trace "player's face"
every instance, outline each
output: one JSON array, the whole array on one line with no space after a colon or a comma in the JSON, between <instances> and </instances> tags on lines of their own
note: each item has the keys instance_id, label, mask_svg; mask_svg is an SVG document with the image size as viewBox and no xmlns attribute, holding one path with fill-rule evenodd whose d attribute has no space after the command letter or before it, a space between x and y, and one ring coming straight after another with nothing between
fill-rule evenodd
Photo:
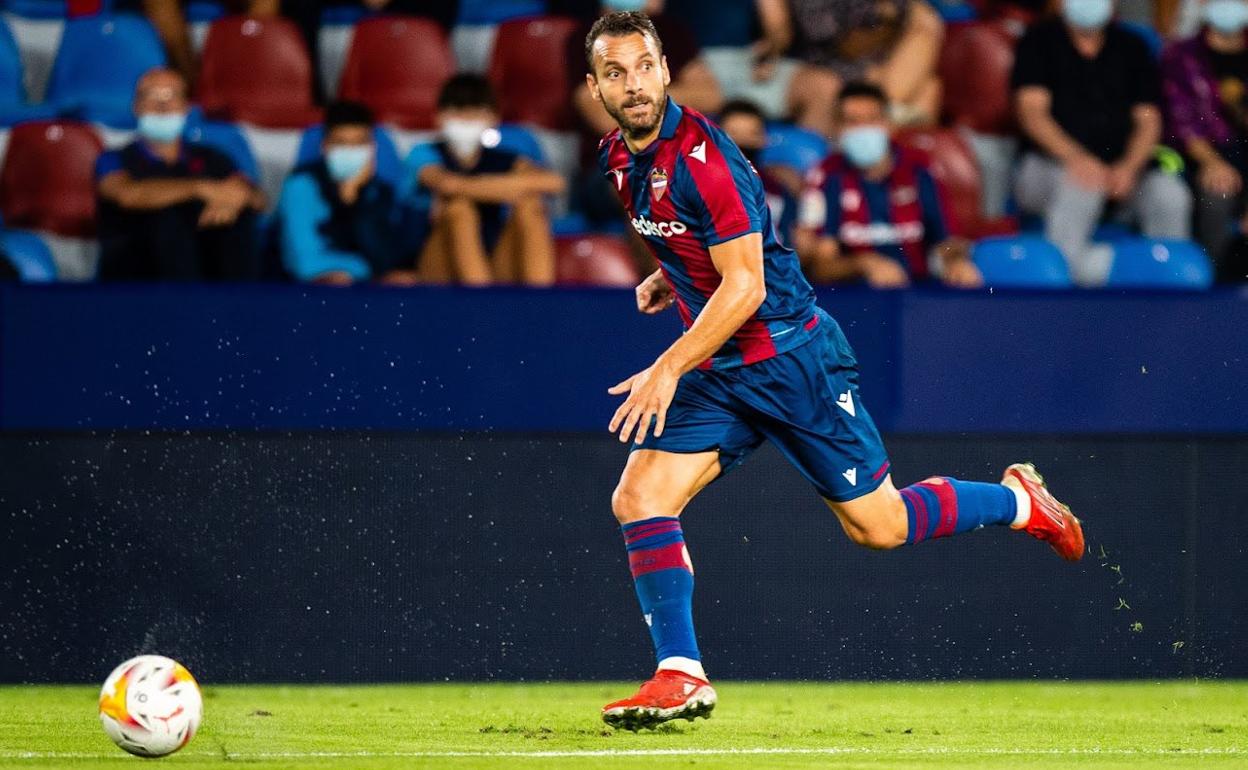
<instances>
[{"instance_id":1,"label":"player's face","mask_svg":"<svg viewBox=\"0 0 1248 770\"><path fill-rule=\"evenodd\" d=\"M587 82L594 98L602 102L609 115L615 120L627 137L638 139L656 132L662 119L666 98L666 86L671 82L665 59L660 53L656 42L648 36L636 33L625 36L600 36L593 44L593 73L587 76Z\"/></svg>"}]
</instances>

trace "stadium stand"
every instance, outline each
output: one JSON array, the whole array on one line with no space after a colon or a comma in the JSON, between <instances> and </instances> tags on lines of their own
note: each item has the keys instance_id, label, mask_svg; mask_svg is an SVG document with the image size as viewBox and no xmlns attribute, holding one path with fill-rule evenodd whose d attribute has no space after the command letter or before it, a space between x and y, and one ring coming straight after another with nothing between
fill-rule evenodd
<instances>
[{"instance_id":1,"label":"stadium stand","mask_svg":"<svg viewBox=\"0 0 1248 770\"><path fill-rule=\"evenodd\" d=\"M958 130L947 128L939 129L909 129L900 133L898 137L900 141L924 152L929 158L931 172L945 189L954 231L973 238L1017 232L1017 223L1011 218L985 218L981 210L982 177L973 152Z\"/></svg>"},{"instance_id":2,"label":"stadium stand","mask_svg":"<svg viewBox=\"0 0 1248 770\"><path fill-rule=\"evenodd\" d=\"M16 269L21 280L30 283L46 283L55 281L57 277L56 267L51 251L46 243L35 233L16 230L0 230L0 250Z\"/></svg>"},{"instance_id":3,"label":"stadium stand","mask_svg":"<svg viewBox=\"0 0 1248 770\"><path fill-rule=\"evenodd\" d=\"M94 234L95 197L94 192L94 164L102 148L102 142L94 130L86 124L67 121L33 121L13 127L4 164L0 171L0 210L7 225L51 232L68 236L85 237Z\"/></svg>"},{"instance_id":4,"label":"stadium stand","mask_svg":"<svg viewBox=\"0 0 1248 770\"><path fill-rule=\"evenodd\" d=\"M360 102L370 107L380 123L391 123L405 129L433 129L437 96L443 82L455 72L455 62L449 44L441 28L434 22L422 19L387 16L362 20L356 26L338 91L339 98Z\"/></svg>"},{"instance_id":5,"label":"stadium stand","mask_svg":"<svg viewBox=\"0 0 1248 770\"><path fill-rule=\"evenodd\" d=\"M1113 242L1114 257L1106 285L1119 288L1151 288L1200 290L1209 288L1213 282L1212 266L1203 251L1192 242L1180 240L1156 240L1141 238L1125 238Z\"/></svg>"},{"instance_id":6,"label":"stadium stand","mask_svg":"<svg viewBox=\"0 0 1248 770\"><path fill-rule=\"evenodd\" d=\"M46 101L55 105L61 115L116 128L134 128L135 120L131 106L135 85L143 72L166 63L165 54L155 30L145 18L130 13L71 19L67 22L47 88Z\"/></svg>"},{"instance_id":7,"label":"stadium stand","mask_svg":"<svg viewBox=\"0 0 1248 770\"><path fill-rule=\"evenodd\" d=\"M985 285L990 287L1048 289L1066 289L1072 286L1066 264L1060 252L1053 244L1041 237L1032 235L1017 236L1000 236L985 238L976 243L972 252L972 258L983 276Z\"/></svg>"},{"instance_id":8,"label":"stadium stand","mask_svg":"<svg viewBox=\"0 0 1248 770\"><path fill-rule=\"evenodd\" d=\"M567 130L573 127L565 58L568 37L578 24L573 18L545 17L504 22L500 25L489 69L489 78L500 100L500 114L504 121L531 123L548 129Z\"/></svg>"},{"instance_id":9,"label":"stadium stand","mask_svg":"<svg viewBox=\"0 0 1248 770\"><path fill-rule=\"evenodd\" d=\"M641 279L628 243L618 236L587 234L577 236L557 238L556 243L556 264L557 282L561 285L578 286L632 287Z\"/></svg>"},{"instance_id":10,"label":"stadium stand","mask_svg":"<svg viewBox=\"0 0 1248 770\"><path fill-rule=\"evenodd\" d=\"M208 117L252 124L269 128L303 128L319 120L320 112L312 100L312 64L297 27L286 19L262 19L243 16L228 16L212 23L203 51L197 98Z\"/></svg>"}]
</instances>

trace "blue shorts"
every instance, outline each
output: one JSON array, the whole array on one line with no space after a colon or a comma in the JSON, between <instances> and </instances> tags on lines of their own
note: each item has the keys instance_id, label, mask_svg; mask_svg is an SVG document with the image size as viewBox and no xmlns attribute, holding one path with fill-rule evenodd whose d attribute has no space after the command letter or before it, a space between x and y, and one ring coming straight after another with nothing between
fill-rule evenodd
<instances>
[{"instance_id":1,"label":"blue shorts","mask_svg":"<svg viewBox=\"0 0 1248 770\"><path fill-rule=\"evenodd\" d=\"M761 362L731 369L691 371L682 377L669 410L663 435L657 438L650 434L636 449L653 449L681 454L718 450L722 476L766 440L771 440L826 500L841 502L852 500L874 491L886 477L890 463L875 425L859 398L857 361L838 324L820 309L818 330L808 343Z\"/></svg>"}]
</instances>

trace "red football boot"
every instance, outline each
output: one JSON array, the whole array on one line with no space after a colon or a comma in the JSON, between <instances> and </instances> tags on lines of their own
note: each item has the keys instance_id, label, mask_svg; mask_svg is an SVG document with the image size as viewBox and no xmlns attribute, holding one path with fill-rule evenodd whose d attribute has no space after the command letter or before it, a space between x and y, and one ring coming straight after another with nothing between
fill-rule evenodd
<instances>
[{"instance_id":1,"label":"red football boot","mask_svg":"<svg viewBox=\"0 0 1248 770\"><path fill-rule=\"evenodd\" d=\"M673 670L658 670L654 676L642 685L635 696L603 706L602 718L610 727L628 729L635 732L641 728L653 728L662 723L675 719L682 718L692 721L699 716L709 718L717 700L716 692L707 681Z\"/></svg>"},{"instance_id":2,"label":"red football boot","mask_svg":"<svg viewBox=\"0 0 1248 770\"><path fill-rule=\"evenodd\" d=\"M1084 539L1080 521L1075 517L1067 506L1059 502L1048 490L1042 477L1031 463L1019 463L1008 466L1002 479L1013 479L1018 481L1031 500L1031 511L1030 520L1022 529L1033 537L1048 542L1054 551L1064 559L1072 562L1080 560L1084 553Z\"/></svg>"}]
</instances>

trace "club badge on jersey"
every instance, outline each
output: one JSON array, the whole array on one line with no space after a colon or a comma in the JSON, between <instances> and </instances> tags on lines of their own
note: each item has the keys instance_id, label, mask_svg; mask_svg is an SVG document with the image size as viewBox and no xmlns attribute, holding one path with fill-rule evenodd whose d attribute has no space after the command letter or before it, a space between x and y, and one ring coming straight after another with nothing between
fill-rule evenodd
<instances>
[{"instance_id":1,"label":"club badge on jersey","mask_svg":"<svg viewBox=\"0 0 1248 770\"><path fill-rule=\"evenodd\" d=\"M668 175L665 169L656 167L651 171L650 178L650 184L653 196L655 201L661 201L668 185Z\"/></svg>"}]
</instances>

